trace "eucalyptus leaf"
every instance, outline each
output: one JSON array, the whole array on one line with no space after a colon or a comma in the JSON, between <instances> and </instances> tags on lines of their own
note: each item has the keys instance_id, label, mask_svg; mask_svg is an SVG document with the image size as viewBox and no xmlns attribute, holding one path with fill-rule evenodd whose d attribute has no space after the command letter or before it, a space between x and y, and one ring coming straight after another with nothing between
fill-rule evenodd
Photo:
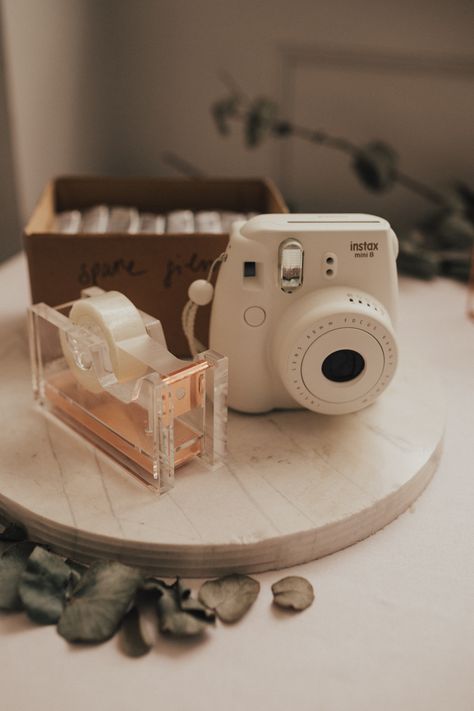
<instances>
[{"instance_id":1,"label":"eucalyptus leaf","mask_svg":"<svg viewBox=\"0 0 474 711\"><path fill-rule=\"evenodd\" d=\"M139 613L139 623L141 635L146 643L153 646L157 639L158 635L158 630L157 607L156 605L157 595L156 591L151 593L140 589L137 594L135 605Z\"/></svg>"},{"instance_id":2,"label":"eucalyptus leaf","mask_svg":"<svg viewBox=\"0 0 474 711\"><path fill-rule=\"evenodd\" d=\"M254 148L261 144L265 137L272 131L277 112L277 105L271 100L264 98L257 98L250 107L245 118L245 138L247 146Z\"/></svg>"},{"instance_id":3,"label":"eucalyptus leaf","mask_svg":"<svg viewBox=\"0 0 474 711\"><path fill-rule=\"evenodd\" d=\"M456 189L462 197L466 204L473 208L474 208L474 188L466 183L462 181L458 181L456 184Z\"/></svg>"},{"instance_id":4,"label":"eucalyptus leaf","mask_svg":"<svg viewBox=\"0 0 474 711\"><path fill-rule=\"evenodd\" d=\"M435 251L425 249L418 244L410 242L406 240L401 240L399 244L400 247L397 261L397 265L400 272L414 276L423 279L430 279L439 274L440 268L440 260Z\"/></svg>"},{"instance_id":5,"label":"eucalyptus leaf","mask_svg":"<svg viewBox=\"0 0 474 711\"><path fill-rule=\"evenodd\" d=\"M467 217L460 213L447 213L441 217L435 227L435 234L440 248L467 249L471 249L474 244L474 226Z\"/></svg>"},{"instance_id":6,"label":"eucalyptus leaf","mask_svg":"<svg viewBox=\"0 0 474 711\"><path fill-rule=\"evenodd\" d=\"M254 579L248 576L237 574L233 574L205 582L201 587L199 593L199 600L207 607L215 611L218 617L223 621L229 623L233 623L241 619L249 609L256 599L260 589L260 584Z\"/></svg>"},{"instance_id":7,"label":"eucalyptus leaf","mask_svg":"<svg viewBox=\"0 0 474 711\"><path fill-rule=\"evenodd\" d=\"M207 622L182 609L179 595L173 586L168 586L162 590L162 594L157 601L157 606L159 621L159 628L162 633L180 637L192 637L201 635L206 628Z\"/></svg>"},{"instance_id":8,"label":"eucalyptus leaf","mask_svg":"<svg viewBox=\"0 0 474 711\"><path fill-rule=\"evenodd\" d=\"M298 576L288 576L278 581L272 585L273 601L277 606L290 609L297 611L302 611L311 605L314 599L314 591L310 582L305 578Z\"/></svg>"},{"instance_id":9,"label":"eucalyptus leaf","mask_svg":"<svg viewBox=\"0 0 474 711\"><path fill-rule=\"evenodd\" d=\"M26 530L22 524L11 522L0 522L0 541L17 542L23 541L27 539L28 535Z\"/></svg>"},{"instance_id":10,"label":"eucalyptus leaf","mask_svg":"<svg viewBox=\"0 0 474 711\"><path fill-rule=\"evenodd\" d=\"M141 586L142 590L151 592L153 591L161 593L166 588L170 587L164 580L154 577L146 577L143 582Z\"/></svg>"},{"instance_id":11,"label":"eucalyptus leaf","mask_svg":"<svg viewBox=\"0 0 474 711\"><path fill-rule=\"evenodd\" d=\"M14 611L22 609L22 603L18 591L21 577L26 567L28 559L35 546L32 542L24 541L9 546L3 553L0 558L0 610Z\"/></svg>"},{"instance_id":12,"label":"eucalyptus leaf","mask_svg":"<svg viewBox=\"0 0 474 711\"><path fill-rule=\"evenodd\" d=\"M143 581L143 577L138 570L113 561L98 561L90 566L74 589L70 600L64 609L58 625L58 633L70 642L102 642L112 637L118 628L123 617L132 604L138 588Z\"/></svg>"},{"instance_id":13,"label":"eucalyptus leaf","mask_svg":"<svg viewBox=\"0 0 474 711\"><path fill-rule=\"evenodd\" d=\"M468 281L471 271L471 256L469 252L466 252L463 256L455 253L447 257L441 258L441 273L446 276L452 277L461 281Z\"/></svg>"},{"instance_id":14,"label":"eucalyptus leaf","mask_svg":"<svg viewBox=\"0 0 474 711\"><path fill-rule=\"evenodd\" d=\"M168 586L170 589L174 590L176 595L180 602L182 602L187 599L191 597L191 589L185 586L180 577L178 577L175 582Z\"/></svg>"},{"instance_id":15,"label":"eucalyptus leaf","mask_svg":"<svg viewBox=\"0 0 474 711\"><path fill-rule=\"evenodd\" d=\"M65 562L69 567L71 571L71 587L68 593L69 598L69 593L78 583L89 567L85 565L69 558Z\"/></svg>"},{"instance_id":16,"label":"eucalyptus leaf","mask_svg":"<svg viewBox=\"0 0 474 711\"><path fill-rule=\"evenodd\" d=\"M365 146L357 150L353 163L353 167L356 173L365 186L374 191L379 192L385 191L393 185L396 179L397 155L394 149L389 145L381 141L372 141Z\"/></svg>"},{"instance_id":17,"label":"eucalyptus leaf","mask_svg":"<svg viewBox=\"0 0 474 711\"><path fill-rule=\"evenodd\" d=\"M184 611L211 624L215 622L215 614L197 599L193 597L191 589L185 586L179 577L174 583L168 584L159 578L147 577L141 589L146 592L157 591L161 594L165 594L172 593L180 610Z\"/></svg>"},{"instance_id":18,"label":"eucalyptus leaf","mask_svg":"<svg viewBox=\"0 0 474 711\"><path fill-rule=\"evenodd\" d=\"M148 635L147 630L142 623L140 610L136 605L128 611L123 619L120 632L121 645L123 650L128 656L135 657L141 657L148 653L152 647L154 642L154 638Z\"/></svg>"},{"instance_id":19,"label":"eucalyptus leaf","mask_svg":"<svg viewBox=\"0 0 474 711\"><path fill-rule=\"evenodd\" d=\"M211 624L215 622L216 614L196 598L187 598L181 602L181 609L196 618L204 621Z\"/></svg>"},{"instance_id":20,"label":"eucalyptus leaf","mask_svg":"<svg viewBox=\"0 0 474 711\"><path fill-rule=\"evenodd\" d=\"M467 184L462 182L458 182L455 186L456 193L460 198L462 202L464 212L467 217L471 223L474 223L474 190L471 186Z\"/></svg>"},{"instance_id":21,"label":"eucalyptus leaf","mask_svg":"<svg viewBox=\"0 0 474 711\"><path fill-rule=\"evenodd\" d=\"M281 138L284 138L289 136L294 132L294 128L289 121L282 120L278 120L273 123L272 130L273 134Z\"/></svg>"},{"instance_id":22,"label":"eucalyptus leaf","mask_svg":"<svg viewBox=\"0 0 474 711\"><path fill-rule=\"evenodd\" d=\"M211 108L211 112L217 128L220 134L226 136L230 134L230 119L235 116L239 107L239 97L232 95L234 96L227 97L214 103Z\"/></svg>"},{"instance_id":23,"label":"eucalyptus leaf","mask_svg":"<svg viewBox=\"0 0 474 711\"><path fill-rule=\"evenodd\" d=\"M178 578L174 585L176 592L179 596L180 600L180 606L181 610L186 612L191 615L210 624L215 623L215 613L207 607L199 600L192 597L190 589L185 587L179 578Z\"/></svg>"},{"instance_id":24,"label":"eucalyptus leaf","mask_svg":"<svg viewBox=\"0 0 474 711\"><path fill-rule=\"evenodd\" d=\"M443 189L438 187L437 191L441 199L440 205L442 205L444 210L452 212L457 212L464 213L465 209L465 203L462 196L455 186L449 186Z\"/></svg>"},{"instance_id":25,"label":"eucalyptus leaf","mask_svg":"<svg viewBox=\"0 0 474 711\"><path fill-rule=\"evenodd\" d=\"M48 551L38 545L29 557L26 567L22 574L18 591L24 607L30 619L39 624L53 624L59 620L65 603L68 587L72 579L72 571L62 558Z\"/></svg>"}]
</instances>

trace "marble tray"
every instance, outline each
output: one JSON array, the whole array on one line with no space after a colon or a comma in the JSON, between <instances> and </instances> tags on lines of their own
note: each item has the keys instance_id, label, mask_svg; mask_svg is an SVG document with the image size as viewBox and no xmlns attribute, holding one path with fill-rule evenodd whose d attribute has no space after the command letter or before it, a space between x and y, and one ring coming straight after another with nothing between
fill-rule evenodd
<instances>
[{"instance_id":1,"label":"marble tray","mask_svg":"<svg viewBox=\"0 0 474 711\"><path fill-rule=\"evenodd\" d=\"M229 457L225 464L209 471L199 461L178 470L176 488L160 497L58 421L44 415L33 405L25 331L15 323L3 340L0 351L2 406L0 416L0 510L24 523L34 539L49 543L57 550L80 560L106 557L141 566L159 575L210 576L232 571L253 572L286 567L324 556L369 536L397 517L417 498L434 473L439 456L445 420L444 399L435 376L405 348L399 372L388 390L373 406L350 416L327 417L304 411L274 412L264 416L247 416L231 413L229 420Z\"/></svg>"}]
</instances>

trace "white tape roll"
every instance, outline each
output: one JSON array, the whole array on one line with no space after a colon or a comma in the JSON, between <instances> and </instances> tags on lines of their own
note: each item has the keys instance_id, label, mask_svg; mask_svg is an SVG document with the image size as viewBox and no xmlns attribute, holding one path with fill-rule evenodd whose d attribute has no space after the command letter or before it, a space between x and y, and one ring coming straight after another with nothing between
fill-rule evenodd
<instances>
[{"instance_id":1,"label":"white tape roll","mask_svg":"<svg viewBox=\"0 0 474 711\"><path fill-rule=\"evenodd\" d=\"M72 322L91 331L105 340L108 347L108 357L107 369L112 371L119 382L143 376L147 371L147 367L135 358L118 350L117 346L121 341L142 336L148 338L144 323L138 311L132 302L122 293L115 291L110 291L99 295L77 301L73 306L70 312L69 317ZM65 358L75 377L80 384L90 392L99 393L102 389L91 360L83 357L70 335L61 332L61 344Z\"/></svg>"}]
</instances>

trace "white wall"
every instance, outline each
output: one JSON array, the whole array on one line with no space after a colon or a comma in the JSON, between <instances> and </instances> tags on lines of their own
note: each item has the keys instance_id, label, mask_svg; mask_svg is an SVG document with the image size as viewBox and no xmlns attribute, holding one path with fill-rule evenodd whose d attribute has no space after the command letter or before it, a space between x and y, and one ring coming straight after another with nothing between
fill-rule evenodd
<instances>
[{"instance_id":1,"label":"white wall","mask_svg":"<svg viewBox=\"0 0 474 711\"><path fill-rule=\"evenodd\" d=\"M316 2L312 0L108 0L4 0L16 134L16 152L23 210L28 213L42 184L52 174L66 171L159 174L169 171L162 161L163 150L176 151L211 175L270 174L284 186L290 198L306 208L322 210L359 201L364 209L401 214L408 200L411 218L425 208L401 193L392 204L367 196L335 156L291 143L274 142L255 152L245 150L238 135L226 140L218 136L209 117L210 103L224 92L217 74L226 68L250 94L260 93L274 95L291 115L314 126L322 124L359 141L384 136L393 138L409 169L434 183L456 175L472 179L465 144L471 122L466 97L472 96L473 58L471 47L474 5L466 0L436 3L430 0L388 2L379 0ZM416 95L403 88L403 70L389 71L381 75L375 59L381 55L414 62L413 80L420 85L422 101L404 104L404 97ZM428 113L415 160L411 160L413 142L412 113L419 131L424 100L430 108L450 103L442 119L433 122ZM357 126L351 120L351 108L357 100L357 84L374 87L374 99L357 106ZM397 107L396 133L389 109L390 81L403 98ZM325 70L320 50L344 55L347 49L349 58ZM353 71L351 58L367 55L375 60L369 70ZM449 151L440 150L441 160L432 161L432 153L449 135ZM438 81L444 62L453 68L452 74ZM347 100L339 106L333 87ZM418 70L426 60L430 71Z\"/></svg>"},{"instance_id":2,"label":"white wall","mask_svg":"<svg viewBox=\"0 0 474 711\"><path fill-rule=\"evenodd\" d=\"M18 207L16 199L14 169L10 137L10 120L7 103L5 73L4 53L2 39L2 15L0 6L0 262L12 254L19 248L20 238Z\"/></svg>"},{"instance_id":3,"label":"white wall","mask_svg":"<svg viewBox=\"0 0 474 711\"><path fill-rule=\"evenodd\" d=\"M8 81L20 206L23 219L29 214L46 180L56 173L97 171L101 169L103 153L104 113L107 109L107 97L101 94L97 78L100 74L100 55L105 46L95 38L96 25L92 22L93 3L88 0L3 0L4 31L7 61Z\"/></svg>"}]
</instances>

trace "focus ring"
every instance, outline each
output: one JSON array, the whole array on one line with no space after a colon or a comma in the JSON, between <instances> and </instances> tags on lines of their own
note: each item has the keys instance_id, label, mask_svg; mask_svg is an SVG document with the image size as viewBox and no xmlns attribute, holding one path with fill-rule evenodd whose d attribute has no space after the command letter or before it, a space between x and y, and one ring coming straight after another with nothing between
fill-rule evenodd
<instances>
[{"instance_id":1,"label":"focus ring","mask_svg":"<svg viewBox=\"0 0 474 711\"><path fill-rule=\"evenodd\" d=\"M326 414L343 414L361 409L377 398L390 382L396 369L398 355L395 335L389 318L382 306L365 295L363 299L353 299L347 289L338 288L319 291L302 298L286 311L278 326L274 347L279 374L288 393L303 407ZM326 358L332 354L346 349L359 354L364 363L364 368L353 377L340 382L329 379L323 373L322 366Z\"/></svg>"}]
</instances>

